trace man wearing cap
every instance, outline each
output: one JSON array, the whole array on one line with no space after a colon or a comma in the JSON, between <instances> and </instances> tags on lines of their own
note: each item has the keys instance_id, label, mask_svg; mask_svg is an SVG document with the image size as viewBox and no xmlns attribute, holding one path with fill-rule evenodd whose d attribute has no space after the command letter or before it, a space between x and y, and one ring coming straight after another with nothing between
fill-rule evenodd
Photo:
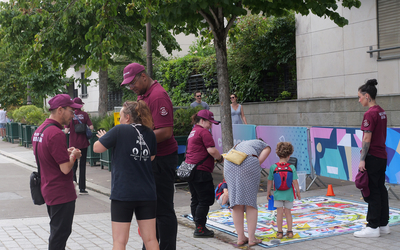
<instances>
[{"instance_id":1,"label":"man wearing cap","mask_svg":"<svg viewBox=\"0 0 400 250\"><path fill-rule=\"evenodd\" d=\"M79 194L82 195L89 194L86 190L86 167L87 149L90 144L86 136L86 131L82 133L76 133L75 129L75 125L81 123L89 126L92 131L94 128L88 114L80 109L75 109L75 114L73 118L69 124L65 128L65 133L70 132L69 141L69 146L80 149L82 156L79 161ZM73 178L75 183L77 180L76 173L78 166L78 162L76 161L73 168ZM84 104L82 100L79 97L73 98L73 102L82 105Z\"/></svg>"},{"instance_id":2,"label":"man wearing cap","mask_svg":"<svg viewBox=\"0 0 400 250\"><path fill-rule=\"evenodd\" d=\"M40 164L41 182L41 191L46 204L48 213L50 218L50 225L49 250L58 250L65 249L67 240L72 231L72 225L75 208L75 201L77 197L73 182L73 175L72 170L75 160L81 157L80 149L68 148L65 134L62 131L63 125L68 125L73 117L74 109L83 107L77 104L72 101L69 95L65 94L61 94L52 98L49 102L51 114L35 132L32 137L33 148Z\"/></svg>"},{"instance_id":3,"label":"man wearing cap","mask_svg":"<svg viewBox=\"0 0 400 250\"><path fill-rule=\"evenodd\" d=\"M202 101L202 95L201 91L195 91L194 96L196 100L192 103L190 105L191 108L194 108L200 105L204 108L204 109L209 110L209 106L206 102Z\"/></svg>"},{"instance_id":4,"label":"man wearing cap","mask_svg":"<svg viewBox=\"0 0 400 250\"><path fill-rule=\"evenodd\" d=\"M175 174L176 168L178 164L177 143L173 135L173 108L172 103L167 93L164 89L157 81L152 79L146 72L144 66L137 63L133 63L126 66L123 72L124 81L121 84L138 95L138 100L144 100L151 110L154 123L154 132L156 136L157 144L157 152L156 157L152 162L154 178L155 178L157 195L157 212L156 217L157 235L161 250L165 249L172 250L176 249L177 221L173 203Z\"/></svg>"}]
</instances>

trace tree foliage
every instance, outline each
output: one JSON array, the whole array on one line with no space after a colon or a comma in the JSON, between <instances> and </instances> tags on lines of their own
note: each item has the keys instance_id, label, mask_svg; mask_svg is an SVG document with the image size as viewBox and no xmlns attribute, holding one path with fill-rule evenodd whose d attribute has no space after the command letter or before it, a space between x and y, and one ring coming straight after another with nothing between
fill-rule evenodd
<instances>
[{"instance_id":1,"label":"tree foliage","mask_svg":"<svg viewBox=\"0 0 400 250\"><path fill-rule=\"evenodd\" d=\"M233 142L230 110L229 101L229 84L226 45L228 33L238 17L246 15L248 11L255 15L261 13L265 16L281 16L291 10L295 11L303 15L307 15L311 12L319 16L324 16L330 18L337 24L342 27L349 22L337 13L338 6L336 0L313 0L309 1L289 0L245 0L241 1L223 0L214 1L208 0L182 0L178 1L160 0L159 18L173 27L176 32L184 32L197 34L201 32L212 35L216 51L217 71L219 90L219 101L221 105L222 134L224 149L226 151L233 146ZM358 7L362 4L359 0L344 0L341 3L345 8Z\"/></svg>"}]
</instances>

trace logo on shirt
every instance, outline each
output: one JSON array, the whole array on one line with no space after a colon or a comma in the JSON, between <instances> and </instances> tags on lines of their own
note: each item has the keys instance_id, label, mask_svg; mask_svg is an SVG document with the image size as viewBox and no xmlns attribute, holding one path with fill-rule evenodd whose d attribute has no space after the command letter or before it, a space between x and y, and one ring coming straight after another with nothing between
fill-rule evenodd
<instances>
[{"instance_id":1,"label":"logo on shirt","mask_svg":"<svg viewBox=\"0 0 400 250\"><path fill-rule=\"evenodd\" d=\"M379 112L379 114L381 118L382 119L386 119L386 112Z\"/></svg>"},{"instance_id":2,"label":"logo on shirt","mask_svg":"<svg viewBox=\"0 0 400 250\"><path fill-rule=\"evenodd\" d=\"M162 116L164 116L168 115L168 109L165 107L161 107L159 110L159 114Z\"/></svg>"},{"instance_id":3,"label":"logo on shirt","mask_svg":"<svg viewBox=\"0 0 400 250\"><path fill-rule=\"evenodd\" d=\"M365 119L363 122L363 126L366 127L368 127L370 124L369 120Z\"/></svg>"},{"instance_id":4,"label":"logo on shirt","mask_svg":"<svg viewBox=\"0 0 400 250\"><path fill-rule=\"evenodd\" d=\"M190 136L189 134L188 139L194 136L196 131L194 130L192 132L191 130Z\"/></svg>"}]
</instances>

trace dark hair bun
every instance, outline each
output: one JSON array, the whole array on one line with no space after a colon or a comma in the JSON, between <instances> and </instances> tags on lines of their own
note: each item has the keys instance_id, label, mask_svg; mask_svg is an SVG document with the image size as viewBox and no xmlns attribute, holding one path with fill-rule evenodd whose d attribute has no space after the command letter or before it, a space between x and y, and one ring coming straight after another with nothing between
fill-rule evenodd
<instances>
[{"instance_id":1,"label":"dark hair bun","mask_svg":"<svg viewBox=\"0 0 400 250\"><path fill-rule=\"evenodd\" d=\"M367 85L374 86L378 84L377 80L375 79L371 79L367 81L366 84Z\"/></svg>"}]
</instances>

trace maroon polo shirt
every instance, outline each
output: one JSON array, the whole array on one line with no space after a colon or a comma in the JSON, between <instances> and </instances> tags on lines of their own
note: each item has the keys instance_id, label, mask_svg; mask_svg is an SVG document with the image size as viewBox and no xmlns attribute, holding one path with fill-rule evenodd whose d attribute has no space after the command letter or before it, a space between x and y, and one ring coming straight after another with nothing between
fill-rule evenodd
<instances>
[{"instance_id":1,"label":"maroon polo shirt","mask_svg":"<svg viewBox=\"0 0 400 250\"><path fill-rule=\"evenodd\" d=\"M60 165L69 161L69 157L67 149L66 135L62 131L62 125L53 119L46 119L44 123L38 128L32 136L32 140L34 155L36 152L36 143L37 145L37 151L40 165L41 181L41 189L43 197L47 205L54 205L66 203L75 200L77 197L73 183L73 170L66 174L63 173L60 168ZM39 135L43 128L51 123L56 124L56 126L50 126L44 130L39 140Z\"/></svg>"},{"instance_id":2,"label":"maroon polo shirt","mask_svg":"<svg viewBox=\"0 0 400 250\"><path fill-rule=\"evenodd\" d=\"M69 147L74 147L79 149L83 149L88 147L90 144L86 136L86 133L76 133L75 130L74 125L79 123L78 119L74 116L69 125L65 126L66 128L70 128L69 145ZM92 125L92 123L87 113L79 109L76 109L75 112L76 115L80 120L83 124L87 124L88 126Z\"/></svg>"},{"instance_id":3,"label":"maroon polo shirt","mask_svg":"<svg viewBox=\"0 0 400 250\"><path fill-rule=\"evenodd\" d=\"M188 138L188 143L185 161L190 164L196 164L203 160L207 155L208 157L201 165L197 166L197 170L200 170L209 172L213 172L214 166L214 158L208 153L207 149L211 147L216 147L212 136L209 130L205 129L199 125L195 125L190 134Z\"/></svg>"},{"instance_id":4,"label":"maroon polo shirt","mask_svg":"<svg viewBox=\"0 0 400 250\"><path fill-rule=\"evenodd\" d=\"M151 111L154 124L154 130L156 130L165 127L173 127L173 108L172 103L167 93L163 87L155 80L149 89L144 95L140 95L137 100L144 100L149 107ZM171 138L157 144L157 156L165 156L177 151L178 147L177 143L173 135Z\"/></svg>"},{"instance_id":5,"label":"maroon polo shirt","mask_svg":"<svg viewBox=\"0 0 400 250\"><path fill-rule=\"evenodd\" d=\"M371 141L368 153L372 155L380 158L387 159L387 155L385 141L386 143L387 123L387 117L386 113L378 104L369 108L367 112L364 114L363 121L361 126L361 130L366 131L372 131L372 136Z\"/></svg>"}]
</instances>

